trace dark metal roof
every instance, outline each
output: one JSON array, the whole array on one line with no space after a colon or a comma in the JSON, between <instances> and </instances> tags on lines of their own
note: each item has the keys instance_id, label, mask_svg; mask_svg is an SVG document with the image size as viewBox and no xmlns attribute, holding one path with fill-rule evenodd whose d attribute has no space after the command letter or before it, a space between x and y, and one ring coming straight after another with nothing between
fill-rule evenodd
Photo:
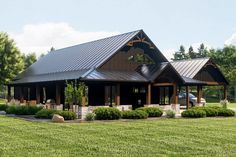
<instances>
[{"instance_id":1,"label":"dark metal roof","mask_svg":"<svg viewBox=\"0 0 236 157\"><path fill-rule=\"evenodd\" d=\"M167 67L168 63L169 62L162 62L162 63L155 65L157 64L145 65L141 65L135 70L139 73L147 79L147 80L152 81L157 78L166 67Z\"/></svg>"},{"instance_id":2,"label":"dark metal roof","mask_svg":"<svg viewBox=\"0 0 236 157\"><path fill-rule=\"evenodd\" d=\"M114 71L108 70L93 70L93 71L88 74L88 75L81 79L84 80L92 80L109 81L124 81L141 82L147 82L148 80L137 72L135 71L118 71L112 70Z\"/></svg>"},{"instance_id":3,"label":"dark metal roof","mask_svg":"<svg viewBox=\"0 0 236 157\"><path fill-rule=\"evenodd\" d=\"M204 66L209 60L209 58L197 58L199 59L184 60L171 62L172 65L180 75L188 78L194 78L194 77Z\"/></svg>"},{"instance_id":4,"label":"dark metal roof","mask_svg":"<svg viewBox=\"0 0 236 157\"><path fill-rule=\"evenodd\" d=\"M195 85L199 84L202 85L207 84L203 81L199 81L201 80L192 79L184 76L182 76L183 81L184 79L185 84L191 85Z\"/></svg>"},{"instance_id":5,"label":"dark metal roof","mask_svg":"<svg viewBox=\"0 0 236 157\"><path fill-rule=\"evenodd\" d=\"M38 82L56 80L75 79L80 77L84 74L90 70L98 67L102 64L109 58L113 55L140 32L144 32L141 30L135 31L118 35L102 39L73 46L57 50L49 53L45 56L32 65L25 71L16 77L11 84L19 83L23 83ZM72 75L67 75L67 72L71 74ZM62 74L58 73L62 72Z\"/></svg>"},{"instance_id":6,"label":"dark metal roof","mask_svg":"<svg viewBox=\"0 0 236 157\"><path fill-rule=\"evenodd\" d=\"M11 84L15 84L30 83L40 82L53 81L67 80L78 79L81 77L83 77L84 74L86 74L87 70L83 70L79 71L70 71L62 73L61 72L46 74L35 75L31 76L27 76L20 79L15 79L13 83L9 83Z\"/></svg>"}]
</instances>

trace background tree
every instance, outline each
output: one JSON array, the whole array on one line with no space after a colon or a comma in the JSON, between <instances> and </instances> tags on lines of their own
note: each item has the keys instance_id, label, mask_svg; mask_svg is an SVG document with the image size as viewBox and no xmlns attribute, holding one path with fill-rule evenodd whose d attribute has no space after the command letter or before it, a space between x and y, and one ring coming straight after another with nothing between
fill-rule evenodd
<instances>
[{"instance_id":1,"label":"background tree","mask_svg":"<svg viewBox=\"0 0 236 157\"><path fill-rule=\"evenodd\" d=\"M23 54L24 65L24 69L26 69L35 62L37 61L37 58L35 53L31 53L27 55Z\"/></svg>"},{"instance_id":2,"label":"background tree","mask_svg":"<svg viewBox=\"0 0 236 157\"><path fill-rule=\"evenodd\" d=\"M197 58L202 58L207 57L209 52L208 51L204 44L202 43L199 47L198 49Z\"/></svg>"},{"instance_id":3,"label":"background tree","mask_svg":"<svg viewBox=\"0 0 236 157\"><path fill-rule=\"evenodd\" d=\"M188 54L191 59L197 58L197 56L195 52L194 51L193 47L191 45L188 50Z\"/></svg>"},{"instance_id":4,"label":"background tree","mask_svg":"<svg viewBox=\"0 0 236 157\"><path fill-rule=\"evenodd\" d=\"M185 49L183 45L181 45L179 49L179 50L174 53L174 58L171 59L175 61L176 60L180 60L189 59L189 58L188 54L185 53Z\"/></svg>"},{"instance_id":5,"label":"background tree","mask_svg":"<svg viewBox=\"0 0 236 157\"><path fill-rule=\"evenodd\" d=\"M11 40L7 34L7 33L0 32L0 85L2 85L10 82L11 78L12 79L19 73L23 70L24 66L24 62L19 50L16 46L14 41L13 40L12 38Z\"/></svg>"}]
</instances>

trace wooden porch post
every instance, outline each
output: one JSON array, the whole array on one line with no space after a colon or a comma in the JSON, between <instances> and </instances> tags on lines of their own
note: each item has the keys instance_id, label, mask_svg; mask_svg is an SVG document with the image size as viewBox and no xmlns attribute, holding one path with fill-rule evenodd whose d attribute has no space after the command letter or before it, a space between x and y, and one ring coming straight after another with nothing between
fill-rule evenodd
<instances>
[{"instance_id":1,"label":"wooden porch post","mask_svg":"<svg viewBox=\"0 0 236 157\"><path fill-rule=\"evenodd\" d=\"M9 84L7 87L7 93L8 91L7 97L9 103L11 99L11 86Z\"/></svg>"},{"instance_id":2,"label":"wooden porch post","mask_svg":"<svg viewBox=\"0 0 236 157\"><path fill-rule=\"evenodd\" d=\"M61 99L61 96L60 85L56 84L56 104L59 105L61 104L61 100L60 102Z\"/></svg>"},{"instance_id":3,"label":"wooden porch post","mask_svg":"<svg viewBox=\"0 0 236 157\"><path fill-rule=\"evenodd\" d=\"M117 84L116 89L116 105L120 105L120 84Z\"/></svg>"},{"instance_id":4,"label":"wooden porch post","mask_svg":"<svg viewBox=\"0 0 236 157\"><path fill-rule=\"evenodd\" d=\"M177 85L178 84L174 83L173 88L173 102L174 104L178 104L178 100L177 91Z\"/></svg>"},{"instance_id":5,"label":"wooden porch post","mask_svg":"<svg viewBox=\"0 0 236 157\"><path fill-rule=\"evenodd\" d=\"M36 85L36 103L39 104L40 104L40 89L39 85Z\"/></svg>"},{"instance_id":6,"label":"wooden porch post","mask_svg":"<svg viewBox=\"0 0 236 157\"><path fill-rule=\"evenodd\" d=\"M228 100L227 99L227 85L224 85L224 99Z\"/></svg>"},{"instance_id":7,"label":"wooden porch post","mask_svg":"<svg viewBox=\"0 0 236 157\"><path fill-rule=\"evenodd\" d=\"M186 105L187 109L191 108L189 106L189 86L186 86Z\"/></svg>"},{"instance_id":8,"label":"wooden porch post","mask_svg":"<svg viewBox=\"0 0 236 157\"><path fill-rule=\"evenodd\" d=\"M20 85L19 90L20 94L19 92L20 95L20 103L24 103L24 98L23 89Z\"/></svg>"},{"instance_id":9,"label":"wooden porch post","mask_svg":"<svg viewBox=\"0 0 236 157\"><path fill-rule=\"evenodd\" d=\"M197 86L197 102L198 104L201 103L202 93L202 86Z\"/></svg>"},{"instance_id":10,"label":"wooden porch post","mask_svg":"<svg viewBox=\"0 0 236 157\"><path fill-rule=\"evenodd\" d=\"M149 105L151 104L151 84L149 82L146 96L147 101L146 99L146 104Z\"/></svg>"}]
</instances>

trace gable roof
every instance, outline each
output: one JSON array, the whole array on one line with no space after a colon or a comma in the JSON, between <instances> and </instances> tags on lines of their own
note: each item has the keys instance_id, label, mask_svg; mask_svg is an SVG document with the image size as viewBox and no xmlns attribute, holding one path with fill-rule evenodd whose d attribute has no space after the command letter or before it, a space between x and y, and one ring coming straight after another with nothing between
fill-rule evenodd
<instances>
[{"instance_id":1,"label":"gable roof","mask_svg":"<svg viewBox=\"0 0 236 157\"><path fill-rule=\"evenodd\" d=\"M121 49L130 41L136 37L140 32L146 36L142 29L136 31L130 32L110 37L81 44L61 49L56 50L47 54L32 65L22 73L17 76L10 84L28 83L39 82L64 80L75 79L79 79L85 76L89 73L98 68L103 64ZM155 45L153 44L160 54L164 61L166 58L161 53Z\"/></svg>"},{"instance_id":2,"label":"gable roof","mask_svg":"<svg viewBox=\"0 0 236 157\"><path fill-rule=\"evenodd\" d=\"M175 61L171 62L171 64L181 76L184 76L185 78L189 78L193 79L194 77L203 67L209 60L209 58L199 58L195 59L187 60Z\"/></svg>"}]
</instances>

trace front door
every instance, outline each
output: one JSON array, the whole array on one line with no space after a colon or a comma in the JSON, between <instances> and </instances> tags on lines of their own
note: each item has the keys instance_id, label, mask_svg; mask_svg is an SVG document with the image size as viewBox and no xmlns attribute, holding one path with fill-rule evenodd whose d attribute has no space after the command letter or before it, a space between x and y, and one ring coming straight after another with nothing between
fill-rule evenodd
<instances>
[{"instance_id":1,"label":"front door","mask_svg":"<svg viewBox=\"0 0 236 157\"><path fill-rule=\"evenodd\" d=\"M167 105L171 104L171 98L173 94L173 86L161 86L157 87L158 89L158 100L159 98L158 104L161 105Z\"/></svg>"},{"instance_id":2,"label":"front door","mask_svg":"<svg viewBox=\"0 0 236 157\"><path fill-rule=\"evenodd\" d=\"M132 103L133 109L140 108L138 107L143 107L146 102L146 91L145 87L134 87L133 90Z\"/></svg>"}]
</instances>

